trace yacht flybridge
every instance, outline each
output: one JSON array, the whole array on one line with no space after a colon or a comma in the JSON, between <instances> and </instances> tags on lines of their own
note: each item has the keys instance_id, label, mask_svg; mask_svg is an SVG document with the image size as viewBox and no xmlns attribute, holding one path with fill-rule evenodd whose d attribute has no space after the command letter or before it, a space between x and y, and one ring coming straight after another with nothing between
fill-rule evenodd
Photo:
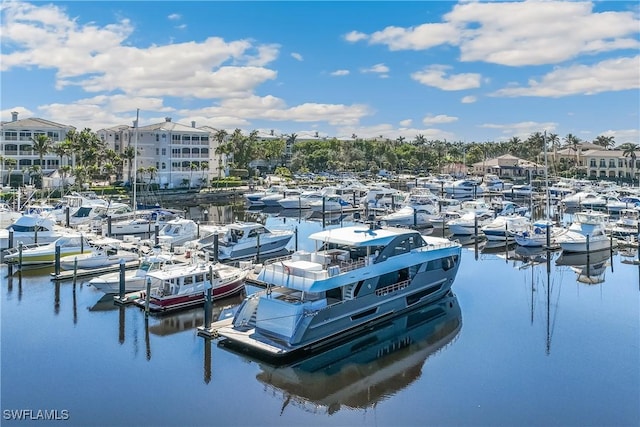
<instances>
[{"instance_id":1,"label":"yacht flybridge","mask_svg":"<svg viewBox=\"0 0 640 427\"><path fill-rule=\"evenodd\" d=\"M256 279L266 288L246 297L233 318L211 325L222 339L220 345L255 353L266 358L282 359L295 354L315 351L351 334L412 309L443 297L451 288L461 260L461 244L445 239L422 235L415 230L395 228L376 228L365 224L316 232L310 236L317 248L314 252L298 251L287 257L272 260L263 266Z\"/></svg>"}]
</instances>

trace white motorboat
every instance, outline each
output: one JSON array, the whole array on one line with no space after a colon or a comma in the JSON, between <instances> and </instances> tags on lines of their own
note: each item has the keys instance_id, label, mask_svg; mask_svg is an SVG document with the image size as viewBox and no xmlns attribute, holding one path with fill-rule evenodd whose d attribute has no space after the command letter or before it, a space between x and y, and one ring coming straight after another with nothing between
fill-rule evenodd
<instances>
[{"instance_id":1,"label":"white motorboat","mask_svg":"<svg viewBox=\"0 0 640 427\"><path fill-rule=\"evenodd\" d=\"M276 194L277 195L281 195L287 191L288 187L284 185L273 185L264 190L251 193L245 195L245 198L250 206L264 206L264 203L261 199L267 196Z\"/></svg>"},{"instance_id":2,"label":"white motorboat","mask_svg":"<svg viewBox=\"0 0 640 427\"><path fill-rule=\"evenodd\" d=\"M279 205L284 209L307 209L311 207L310 204L316 201L321 201L324 196L322 192L318 191L307 191L299 194L295 194L291 195L287 192L287 196L283 198L278 201Z\"/></svg>"},{"instance_id":3,"label":"white motorboat","mask_svg":"<svg viewBox=\"0 0 640 427\"><path fill-rule=\"evenodd\" d=\"M22 213L18 212L14 210L5 202L0 202L0 227L5 228L13 224L16 220L22 216Z\"/></svg>"},{"instance_id":4,"label":"white motorboat","mask_svg":"<svg viewBox=\"0 0 640 427\"><path fill-rule=\"evenodd\" d=\"M628 236L636 236L640 235L640 210L633 208L635 209L622 209L617 220L609 224L607 231L615 237L620 237L625 238Z\"/></svg>"},{"instance_id":5,"label":"white motorboat","mask_svg":"<svg viewBox=\"0 0 640 427\"><path fill-rule=\"evenodd\" d=\"M476 198L483 195L484 189L477 180L470 179L463 179L459 180L456 180L448 184L444 185L444 190L448 197L455 198Z\"/></svg>"},{"instance_id":6,"label":"white motorboat","mask_svg":"<svg viewBox=\"0 0 640 427\"><path fill-rule=\"evenodd\" d=\"M434 227L430 220L437 217L432 206L416 206L406 205L396 211L386 215L381 216L379 219L381 225L386 226L417 227Z\"/></svg>"},{"instance_id":7,"label":"white motorboat","mask_svg":"<svg viewBox=\"0 0 640 427\"><path fill-rule=\"evenodd\" d=\"M238 294L244 290L244 281L248 272L246 269L220 263L199 262L191 264L184 264L175 268L164 270L160 270L148 273L145 280L149 282L149 310L156 312L165 312L189 307L202 304L205 300L205 293L209 287L212 291L212 299L218 299ZM146 287L144 291L138 292L133 297L136 304L142 307L146 307Z\"/></svg>"},{"instance_id":8,"label":"white motorboat","mask_svg":"<svg viewBox=\"0 0 640 427\"><path fill-rule=\"evenodd\" d=\"M219 233L218 248L218 259L222 261L245 259L261 256L286 250L286 246L294 235L294 231L289 229L270 229L260 223L254 222L234 222L223 227L223 233ZM207 244L201 244L200 246L207 251L213 251L213 240L209 238Z\"/></svg>"},{"instance_id":9,"label":"white motorboat","mask_svg":"<svg viewBox=\"0 0 640 427\"><path fill-rule=\"evenodd\" d=\"M487 211L478 211L480 212L471 211L462 214L461 218L449 220L447 224L450 232L459 236L468 236L482 233L481 232L481 227L488 224L494 220L494 213Z\"/></svg>"},{"instance_id":10,"label":"white motorboat","mask_svg":"<svg viewBox=\"0 0 640 427\"><path fill-rule=\"evenodd\" d=\"M50 213L50 214L54 216L56 221L59 223L65 224L67 215L73 216L82 208L86 208L90 211L93 207L98 206L106 207L110 204L107 200L100 198L93 192L88 192L80 193L75 192L63 196L59 202Z\"/></svg>"},{"instance_id":11,"label":"white motorboat","mask_svg":"<svg viewBox=\"0 0 640 427\"><path fill-rule=\"evenodd\" d=\"M163 246L170 248L173 248L198 238L198 225L194 220L182 218L177 218L167 222L158 232L158 243Z\"/></svg>"},{"instance_id":12,"label":"white motorboat","mask_svg":"<svg viewBox=\"0 0 640 427\"><path fill-rule=\"evenodd\" d=\"M502 215L498 216L490 222L479 228L488 240L493 241L498 241L513 240L515 234L526 230L530 222L529 218L519 215Z\"/></svg>"},{"instance_id":13,"label":"white motorboat","mask_svg":"<svg viewBox=\"0 0 640 427\"><path fill-rule=\"evenodd\" d=\"M80 254L66 255L60 257L60 267L65 270L96 268L101 268L115 265L121 262L127 263L139 260L139 254L133 251L121 249L122 241L110 238L102 238L91 242L90 250Z\"/></svg>"},{"instance_id":14,"label":"white motorboat","mask_svg":"<svg viewBox=\"0 0 640 427\"><path fill-rule=\"evenodd\" d=\"M334 195L326 196L323 199L314 201L309 204L312 211L317 212L330 212L334 213L343 211L345 209L353 208L353 205L340 196Z\"/></svg>"},{"instance_id":15,"label":"white motorboat","mask_svg":"<svg viewBox=\"0 0 640 427\"><path fill-rule=\"evenodd\" d=\"M117 217L111 217L111 221L103 221L102 228L102 236L114 237L129 235L150 234L154 233L156 225L161 228L169 221L181 217L181 213L166 209L152 209L136 211L132 214L127 214Z\"/></svg>"},{"instance_id":16,"label":"white motorboat","mask_svg":"<svg viewBox=\"0 0 640 427\"><path fill-rule=\"evenodd\" d=\"M582 202L588 202L592 200L599 200L600 194L592 190L584 190L568 195L561 199L561 205L566 209L580 209Z\"/></svg>"},{"instance_id":17,"label":"white motorboat","mask_svg":"<svg viewBox=\"0 0 640 427\"><path fill-rule=\"evenodd\" d=\"M280 359L329 345L408 311L438 300L449 292L457 273L461 258L461 244L430 236L423 236L415 230L396 228L376 228L365 224L321 231L308 236L317 243L315 252L297 251L290 257L265 263L257 277L257 282L262 282L266 289L248 295L238 309L233 318L211 326L223 339L220 345L249 351L267 358Z\"/></svg>"},{"instance_id":18,"label":"white motorboat","mask_svg":"<svg viewBox=\"0 0 640 427\"><path fill-rule=\"evenodd\" d=\"M20 252L20 246L5 250L4 261L8 263L21 263L24 265L47 264L53 265L56 255L56 246L60 251L60 257L71 255L76 255L91 251L91 244L85 235L81 234L68 234L60 237L54 241L46 244L23 245Z\"/></svg>"},{"instance_id":19,"label":"white motorboat","mask_svg":"<svg viewBox=\"0 0 640 427\"><path fill-rule=\"evenodd\" d=\"M546 220L539 220L530 224L524 229L514 233L514 240L519 246L526 247L533 247L554 246L557 244L556 239L568 230L560 227L554 226L553 222ZM547 237L547 232L550 235Z\"/></svg>"},{"instance_id":20,"label":"white motorboat","mask_svg":"<svg viewBox=\"0 0 640 427\"><path fill-rule=\"evenodd\" d=\"M39 214L25 214L20 216L11 224L4 229L0 229L0 251L9 248L9 230L13 229L13 247L17 247L19 242L28 245L36 243L49 243L57 239L67 233L64 229L56 225L55 220L47 216L43 216Z\"/></svg>"},{"instance_id":21,"label":"white motorboat","mask_svg":"<svg viewBox=\"0 0 640 427\"><path fill-rule=\"evenodd\" d=\"M575 213L573 222L565 233L556 239L563 251L568 252L580 252L595 251L609 248L611 245L610 239L606 233L606 222L608 215L600 212L588 211L584 211Z\"/></svg>"},{"instance_id":22,"label":"white motorboat","mask_svg":"<svg viewBox=\"0 0 640 427\"><path fill-rule=\"evenodd\" d=\"M153 253L143 256L140 260L140 264L135 271L129 271L125 272L124 283L126 292L139 291L145 289L146 283L145 279L148 273L160 270L173 268L180 264L171 253L162 252L159 247L154 249ZM90 279L89 284L93 286L98 290L108 294L111 293L118 293L120 286L120 272L108 273Z\"/></svg>"}]
</instances>

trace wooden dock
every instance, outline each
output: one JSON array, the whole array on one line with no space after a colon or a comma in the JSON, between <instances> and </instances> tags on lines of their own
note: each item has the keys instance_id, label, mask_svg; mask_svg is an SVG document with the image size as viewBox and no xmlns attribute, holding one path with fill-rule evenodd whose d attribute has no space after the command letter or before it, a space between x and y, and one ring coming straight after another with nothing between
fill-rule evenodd
<instances>
[{"instance_id":1,"label":"wooden dock","mask_svg":"<svg viewBox=\"0 0 640 427\"><path fill-rule=\"evenodd\" d=\"M120 264L118 263L111 266L88 269L77 269L74 274L74 270L64 270L57 274L54 272L50 273L51 280L56 281L72 280L74 276L77 278L83 278L95 276L107 273L116 272L120 270ZM132 261L125 264L125 269L130 270L139 267L139 261Z\"/></svg>"}]
</instances>

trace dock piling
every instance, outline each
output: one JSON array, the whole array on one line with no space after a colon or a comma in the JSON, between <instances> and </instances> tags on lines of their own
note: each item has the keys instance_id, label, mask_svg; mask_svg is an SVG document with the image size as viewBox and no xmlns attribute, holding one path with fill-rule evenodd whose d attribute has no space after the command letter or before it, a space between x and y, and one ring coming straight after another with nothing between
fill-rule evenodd
<instances>
[{"instance_id":1,"label":"dock piling","mask_svg":"<svg viewBox=\"0 0 640 427\"><path fill-rule=\"evenodd\" d=\"M60 273L60 262L61 250L60 246L55 246L55 253L54 268L54 272L57 277Z\"/></svg>"},{"instance_id":2,"label":"dock piling","mask_svg":"<svg viewBox=\"0 0 640 427\"><path fill-rule=\"evenodd\" d=\"M214 235L213 248L213 256L214 262L218 262L219 241L219 237L218 233L215 233Z\"/></svg>"},{"instance_id":3,"label":"dock piling","mask_svg":"<svg viewBox=\"0 0 640 427\"><path fill-rule=\"evenodd\" d=\"M150 294L151 286L151 278L147 278L146 283L145 303L145 317L148 317L149 315Z\"/></svg>"},{"instance_id":4,"label":"dock piling","mask_svg":"<svg viewBox=\"0 0 640 427\"><path fill-rule=\"evenodd\" d=\"M126 265L124 259L121 259L119 265L119 296L120 300L124 300L125 294L125 267Z\"/></svg>"},{"instance_id":5,"label":"dock piling","mask_svg":"<svg viewBox=\"0 0 640 427\"><path fill-rule=\"evenodd\" d=\"M73 286L75 287L77 280L77 266L78 262L77 257L78 256L74 257L73 277ZM55 282L58 283L60 282Z\"/></svg>"}]
</instances>

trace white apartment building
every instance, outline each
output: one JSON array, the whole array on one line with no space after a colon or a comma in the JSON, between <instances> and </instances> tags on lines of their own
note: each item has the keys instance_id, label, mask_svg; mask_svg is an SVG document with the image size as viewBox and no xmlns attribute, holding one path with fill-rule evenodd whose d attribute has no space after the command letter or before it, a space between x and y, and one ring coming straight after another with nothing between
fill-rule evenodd
<instances>
[{"instance_id":1,"label":"white apartment building","mask_svg":"<svg viewBox=\"0 0 640 427\"><path fill-rule=\"evenodd\" d=\"M5 159L16 159L16 165L11 172L13 182L19 181L23 183L28 182L28 172L29 168L36 165L40 166L44 175L54 171L60 167L60 158L53 153L48 153L43 156L43 164L40 165L39 154L33 150L32 138L40 134L46 134L54 144L63 141L70 130L75 130L75 127L54 122L39 118L32 118L18 119L18 112L12 112L12 120L0 122L0 156L4 159L0 163L0 182L4 185L9 183L8 172Z\"/></svg>"},{"instance_id":2,"label":"white apartment building","mask_svg":"<svg viewBox=\"0 0 640 427\"><path fill-rule=\"evenodd\" d=\"M98 130L97 134L110 147L120 154L128 146L137 146L138 155L136 161L136 169L155 167L157 172L153 182L157 182L162 188L176 188L187 185L194 187L199 187L204 179L208 181L219 176L218 168L224 168L220 172L220 176L225 176L226 161L221 161L215 153L217 142L212 137L215 130L207 127L198 129L195 122L191 122L191 126L183 125L172 121L171 117L166 117L164 122L139 127L131 126L118 126L111 128ZM125 164L124 170L126 175L129 166Z\"/></svg>"}]
</instances>

